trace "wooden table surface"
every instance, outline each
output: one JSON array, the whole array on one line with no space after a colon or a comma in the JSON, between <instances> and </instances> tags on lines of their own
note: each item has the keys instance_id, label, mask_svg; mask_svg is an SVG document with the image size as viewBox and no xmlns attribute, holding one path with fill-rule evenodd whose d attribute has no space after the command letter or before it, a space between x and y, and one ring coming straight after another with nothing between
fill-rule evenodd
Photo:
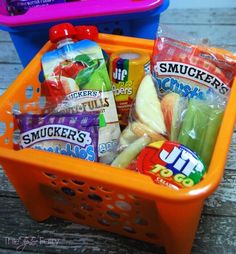
<instances>
[{"instance_id":1,"label":"wooden table surface","mask_svg":"<svg viewBox=\"0 0 236 254\"><path fill-rule=\"evenodd\" d=\"M28 215L17 195L14 189L8 181L2 170L0 168L0 254L6 254L17 253L20 251L26 253L67 253L100 254L104 253L115 254L128 254L135 253L142 254L165 253L161 247L137 241L106 232L53 218L43 223L38 223L32 220ZM231 147L228 154L228 159L225 169L224 177L218 189L211 197L206 200L199 226L195 239L192 252L194 254L236 254L236 136L234 132ZM175 31L180 30L184 31L189 37L201 37L204 41L208 41L216 46L222 46L236 53L236 9L188 9L184 10L176 9L170 9L163 14L161 20L161 25L168 25L168 29ZM0 94L2 94L20 72L22 68L15 50L7 33L0 31ZM27 239L32 241L26 242Z\"/></svg>"}]
</instances>

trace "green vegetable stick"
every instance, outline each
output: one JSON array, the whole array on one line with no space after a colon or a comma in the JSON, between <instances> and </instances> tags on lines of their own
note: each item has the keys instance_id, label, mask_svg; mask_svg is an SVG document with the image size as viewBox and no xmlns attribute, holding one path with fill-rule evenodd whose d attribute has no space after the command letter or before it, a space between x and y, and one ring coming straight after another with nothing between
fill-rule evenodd
<instances>
[{"instance_id":1,"label":"green vegetable stick","mask_svg":"<svg viewBox=\"0 0 236 254\"><path fill-rule=\"evenodd\" d=\"M190 143L190 138L189 133L191 133L193 126L194 117L195 113L195 109L196 108L192 107L192 102L190 101L186 112L181 126L180 132L178 138L178 142L190 148L192 148L187 145Z\"/></svg>"},{"instance_id":2,"label":"green vegetable stick","mask_svg":"<svg viewBox=\"0 0 236 254\"><path fill-rule=\"evenodd\" d=\"M199 146L206 130L209 117L209 108L206 102L197 100L191 100L188 107L186 115L185 115L178 140L180 143L186 146L197 153L199 153Z\"/></svg>"},{"instance_id":3,"label":"green vegetable stick","mask_svg":"<svg viewBox=\"0 0 236 254\"><path fill-rule=\"evenodd\" d=\"M121 168L126 168L131 163L133 159L135 159L137 155L141 152L141 150L151 142L151 138L147 136L143 136L136 140L121 152L112 163L111 166L113 166Z\"/></svg>"},{"instance_id":4,"label":"green vegetable stick","mask_svg":"<svg viewBox=\"0 0 236 254\"><path fill-rule=\"evenodd\" d=\"M207 129L209 118L211 113L211 109L207 101L200 101L194 100L194 104L196 108L196 112L194 120L194 130L196 135L196 139L194 141L194 145L192 148L199 156L201 149L201 145L204 141L205 134Z\"/></svg>"},{"instance_id":5,"label":"green vegetable stick","mask_svg":"<svg viewBox=\"0 0 236 254\"><path fill-rule=\"evenodd\" d=\"M204 144L200 152L200 156L204 162L207 167L208 167L211 159L212 154L216 140L217 136L221 123L223 115L224 110L222 109L211 109L211 112L209 120L208 125L204 139Z\"/></svg>"}]
</instances>

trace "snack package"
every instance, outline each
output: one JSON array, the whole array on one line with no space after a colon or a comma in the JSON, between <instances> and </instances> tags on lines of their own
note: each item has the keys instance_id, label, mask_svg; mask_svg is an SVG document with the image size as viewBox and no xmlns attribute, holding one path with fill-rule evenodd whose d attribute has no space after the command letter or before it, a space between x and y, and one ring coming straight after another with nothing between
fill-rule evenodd
<instances>
[{"instance_id":1,"label":"snack package","mask_svg":"<svg viewBox=\"0 0 236 254\"><path fill-rule=\"evenodd\" d=\"M233 56L228 52L200 45L195 45L166 37L161 35L156 39L151 62L151 69L155 82L156 88L160 101L169 140L178 142L186 146L198 154L206 166L209 166L210 161L227 100L236 71L236 62Z\"/></svg>"},{"instance_id":2,"label":"snack package","mask_svg":"<svg viewBox=\"0 0 236 254\"><path fill-rule=\"evenodd\" d=\"M110 78L112 82L113 91L115 98L118 114L120 125L123 130L128 124L128 120L129 112L135 97L138 88L143 78L146 74L150 74L150 55L146 53L142 52L138 52L134 50L120 50L111 54L109 62L109 70Z\"/></svg>"},{"instance_id":3,"label":"snack package","mask_svg":"<svg viewBox=\"0 0 236 254\"><path fill-rule=\"evenodd\" d=\"M136 166L139 173L148 175L152 178L155 183L169 187L176 190L183 188L193 187L196 184L203 178L206 171L206 167L199 157L191 150L183 145L175 142L165 141L158 141L150 144L141 151L137 158Z\"/></svg>"},{"instance_id":4,"label":"snack package","mask_svg":"<svg viewBox=\"0 0 236 254\"><path fill-rule=\"evenodd\" d=\"M117 147L118 139L120 135L120 130L114 97L105 62L101 48L95 42L88 40L84 40L74 43L73 41L76 37L76 31L71 24L66 23L54 26L50 30L50 39L53 43L57 43L57 49L46 53L42 58L42 63L45 80L42 86L45 96L50 99L52 104L56 105L54 112L57 113L67 112L66 113L86 112L101 111L100 117L99 142L99 155L100 161L108 164L113 160Z\"/></svg>"},{"instance_id":5,"label":"snack package","mask_svg":"<svg viewBox=\"0 0 236 254\"><path fill-rule=\"evenodd\" d=\"M155 86L153 79L151 75L146 75L143 79L138 89L136 94L135 101L131 108L129 118L129 123L127 127L122 131L119 141L118 154L114 161L112 162L112 166L118 167L125 168L131 163L145 146L152 142L166 140L166 128L163 114L161 109L161 105Z\"/></svg>"},{"instance_id":6,"label":"snack package","mask_svg":"<svg viewBox=\"0 0 236 254\"><path fill-rule=\"evenodd\" d=\"M29 8L35 7L49 5L54 4L67 2L64 0L36 0L38 1L32 0L6 0L7 8L8 11L10 15L16 15L23 14L28 11Z\"/></svg>"},{"instance_id":7,"label":"snack package","mask_svg":"<svg viewBox=\"0 0 236 254\"><path fill-rule=\"evenodd\" d=\"M91 113L61 114L19 114L15 116L20 133L20 140L19 145L21 149L28 148L32 148L60 154L66 155L91 161L98 161L98 144L99 122L99 112L93 112Z\"/></svg>"}]
</instances>

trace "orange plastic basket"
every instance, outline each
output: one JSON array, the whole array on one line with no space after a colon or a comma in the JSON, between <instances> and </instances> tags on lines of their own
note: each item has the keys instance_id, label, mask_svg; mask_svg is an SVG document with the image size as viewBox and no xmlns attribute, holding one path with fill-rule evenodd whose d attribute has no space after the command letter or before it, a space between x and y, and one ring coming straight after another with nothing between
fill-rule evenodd
<instances>
[{"instance_id":1,"label":"orange plastic basket","mask_svg":"<svg viewBox=\"0 0 236 254\"><path fill-rule=\"evenodd\" d=\"M134 238L164 246L168 254L186 254L191 252L192 243L196 232L204 201L218 186L222 177L236 117L236 79L234 83L221 126L211 163L207 174L203 181L191 188L177 191L154 184L149 177L131 171L114 168L109 166L37 150L27 149L18 151L14 151L14 126L11 112L14 104L18 105L22 112L26 111L23 103L38 101L41 95L41 86L38 78L41 70L41 56L53 46L48 42L35 57L0 99L0 123L5 126L6 131L0 138L0 161L6 173L29 212L34 220L41 221L53 216L59 217L79 223L99 228ZM99 44L109 53L119 49L130 48L147 52L151 54L154 41L117 36L100 34ZM30 87L34 90L31 98L26 94ZM31 107L37 107L33 103Z\"/></svg>"}]
</instances>

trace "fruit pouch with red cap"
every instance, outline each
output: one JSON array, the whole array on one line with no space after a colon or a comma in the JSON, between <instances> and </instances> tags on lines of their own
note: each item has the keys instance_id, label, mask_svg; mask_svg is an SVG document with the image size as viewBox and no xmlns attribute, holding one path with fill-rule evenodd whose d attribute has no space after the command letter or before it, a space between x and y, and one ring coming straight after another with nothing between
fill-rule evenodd
<instances>
[{"instance_id":1,"label":"fruit pouch with red cap","mask_svg":"<svg viewBox=\"0 0 236 254\"><path fill-rule=\"evenodd\" d=\"M89 40L83 40L75 42L78 33L72 24L66 23L54 26L49 30L51 43L57 44L57 49L46 53L42 58L42 65L45 78L42 88L46 97L50 99L52 104L56 106L54 112L58 113L62 112L67 113L86 112L101 111L100 117L99 142L99 153L100 161L106 163L111 163L115 153L120 131L116 107L111 85L102 51L96 42Z\"/></svg>"}]
</instances>

